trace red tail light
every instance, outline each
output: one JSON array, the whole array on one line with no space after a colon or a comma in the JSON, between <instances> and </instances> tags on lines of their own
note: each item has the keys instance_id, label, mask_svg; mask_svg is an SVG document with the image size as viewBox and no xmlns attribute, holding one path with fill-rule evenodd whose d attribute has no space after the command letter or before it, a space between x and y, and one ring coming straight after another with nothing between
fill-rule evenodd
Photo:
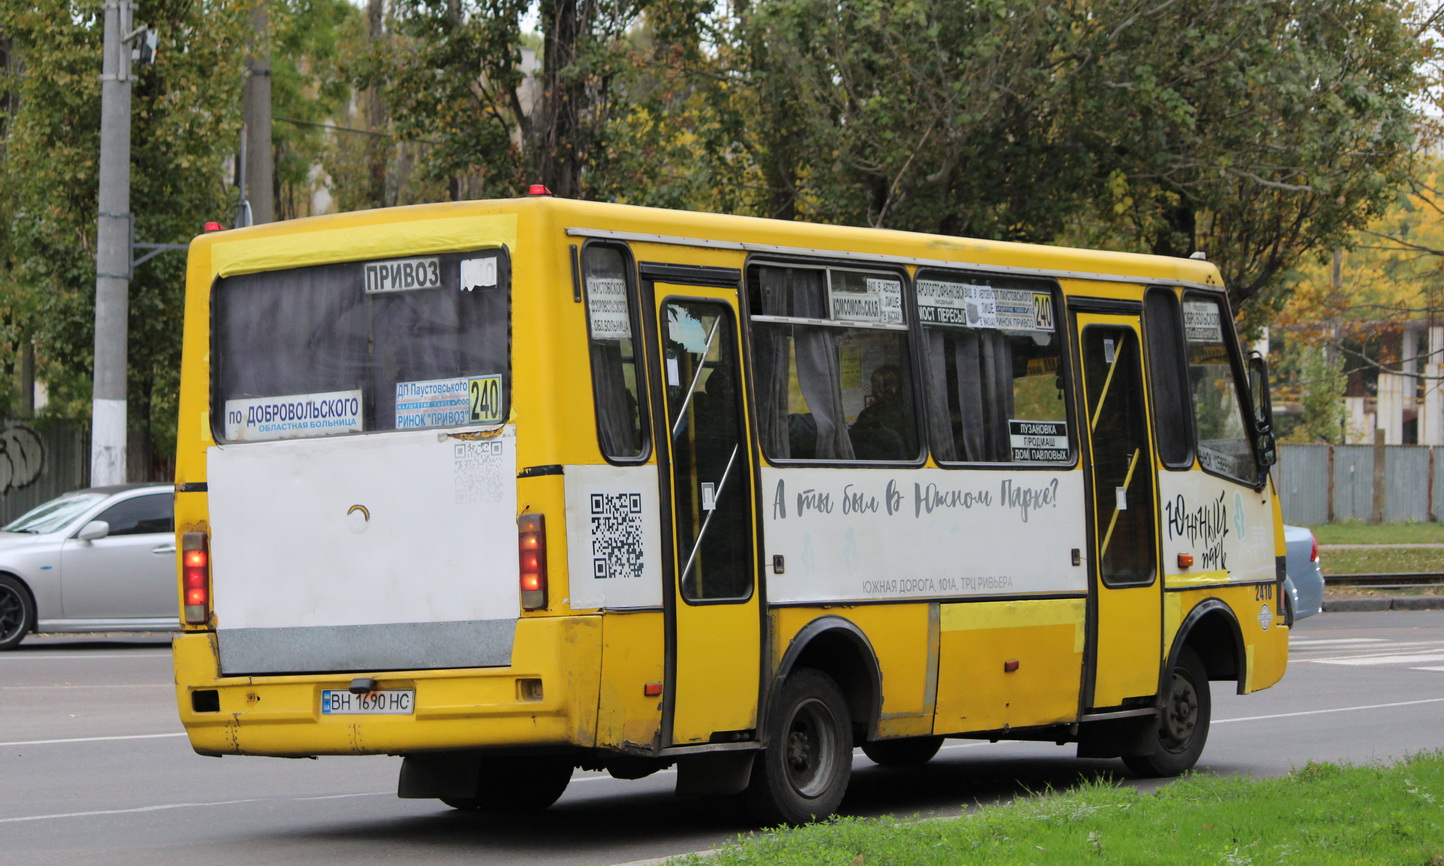
<instances>
[{"instance_id":1,"label":"red tail light","mask_svg":"<svg viewBox=\"0 0 1444 866\"><path fill-rule=\"evenodd\" d=\"M547 595L546 544L544 518L542 514L529 513L518 516L519 544L519 574L521 607L526 610L534 610L547 607Z\"/></svg>"},{"instance_id":2,"label":"red tail light","mask_svg":"<svg viewBox=\"0 0 1444 866\"><path fill-rule=\"evenodd\" d=\"M1312 545L1310 558L1311 562L1319 562L1319 552L1318 543L1316 537L1312 537Z\"/></svg>"},{"instance_id":3,"label":"red tail light","mask_svg":"<svg viewBox=\"0 0 1444 866\"><path fill-rule=\"evenodd\" d=\"M210 609L209 591L210 587L208 541L206 534L202 532L187 532L182 535L181 559L184 623L191 625L204 625L209 623Z\"/></svg>"}]
</instances>

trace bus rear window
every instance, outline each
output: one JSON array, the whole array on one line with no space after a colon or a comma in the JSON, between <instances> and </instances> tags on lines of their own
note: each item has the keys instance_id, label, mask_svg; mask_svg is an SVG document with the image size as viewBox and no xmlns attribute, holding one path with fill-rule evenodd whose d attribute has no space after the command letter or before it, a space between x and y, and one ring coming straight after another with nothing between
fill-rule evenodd
<instances>
[{"instance_id":1,"label":"bus rear window","mask_svg":"<svg viewBox=\"0 0 1444 866\"><path fill-rule=\"evenodd\" d=\"M509 259L504 249L325 265L233 276L218 280L213 293L213 425L218 441L236 442L337 435L356 432L494 425L505 422L509 408L510 370Z\"/></svg>"}]
</instances>

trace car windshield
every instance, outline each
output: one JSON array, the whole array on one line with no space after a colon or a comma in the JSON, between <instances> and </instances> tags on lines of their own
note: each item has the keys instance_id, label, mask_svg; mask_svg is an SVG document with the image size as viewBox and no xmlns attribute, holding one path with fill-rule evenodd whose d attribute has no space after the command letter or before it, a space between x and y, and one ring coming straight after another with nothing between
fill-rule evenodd
<instances>
[{"instance_id":1,"label":"car windshield","mask_svg":"<svg viewBox=\"0 0 1444 866\"><path fill-rule=\"evenodd\" d=\"M4 527L0 527L0 531L41 534L56 531L105 497L103 493L75 492L49 501L27 512Z\"/></svg>"}]
</instances>

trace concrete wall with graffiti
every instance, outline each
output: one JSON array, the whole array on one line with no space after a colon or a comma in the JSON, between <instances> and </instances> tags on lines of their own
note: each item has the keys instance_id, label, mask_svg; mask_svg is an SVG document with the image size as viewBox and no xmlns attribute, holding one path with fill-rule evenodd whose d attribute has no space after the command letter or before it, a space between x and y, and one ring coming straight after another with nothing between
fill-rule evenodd
<instances>
[{"instance_id":1,"label":"concrete wall with graffiti","mask_svg":"<svg viewBox=\"0 0 1444 866\"><path fill-rule=\"evenodd\" d=\"M0 422L0 526L33 507L63 492L85 486L87 480L89 456L85 430L77 425L60 422L40 422L9 420Z\"/></svg>"}]
</instances>

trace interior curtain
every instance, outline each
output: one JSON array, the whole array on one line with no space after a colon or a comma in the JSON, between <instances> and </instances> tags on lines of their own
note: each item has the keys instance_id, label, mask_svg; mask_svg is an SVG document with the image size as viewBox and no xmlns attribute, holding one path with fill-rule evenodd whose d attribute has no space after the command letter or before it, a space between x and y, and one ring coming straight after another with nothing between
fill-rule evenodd
<instances>
[{"instance_id":1,"label":"interior curtain","mask_svg":"<svg viewBox=\"0 0 1444 866\"><path fill-rule=\"evenodd\" d=\"M1011 344L1003 333L988 330L928 328L925 332L925 351L927 358L927 380L928 428L936 458L943 461L992 462L1008 461L1012 455L1008 422L1014 412ZM947 364L950 359L956 367L955 393L958 410L958 426L955 435L947 384Z\"/></svg>"},{"instance_id":2,"label":"interior curtain","mask_svg":"<svg viewBox=\"0 0 1444 866\"><path fill-rule=\"evenodd\" d=\"M927 427L935 458L941 461L957 461L959 457L952 427L947 385L947 353L949 346L948 331L941 328L928 328L924 330L925 374L925 389L927 408Z\"/></svg>"},{"instance_id":3,"label":"interior curtain","mask_svg":"<svg viewBox=\"0 0 1444 866\"><path fill-rule=\"evenodd\" d=\"M816 422L817 436L815 458L853 460L855 455L847 428L841 389L840 361L832 328L796 326L793 331L799 386ZM829 315L826 293L825 271L797 269L792 271L792 315L800 318L827 319Z\"/></svg>"},{"instance_id":4,"label":"interior curtain","mask_svg":"<svg viewBox=\"0 0 1444 866\"><path fill-rule=\"evenodd\" d=\"M612 457L634 457L640 453L635 422L636 405L625 385L620 341L592 341L590 353L597 411L598 435L604 453Z\"/></svg>"},{"instance_id":5,"label":"interior curtain","mask_svg":"<svg viewBox=\"0 0 1444 866\"><path fill-rule=\"evenodd\" d=\"M789 375L789 341L790 327L769 323L759 323L753 328L754 356L754 377L756 385L757 418L763 453L772 458L785 459L791 457L788 431ZM787 314L786 271L778 268L760 268L761 315L782 316Z\"/></svg>"}]
</instances>

